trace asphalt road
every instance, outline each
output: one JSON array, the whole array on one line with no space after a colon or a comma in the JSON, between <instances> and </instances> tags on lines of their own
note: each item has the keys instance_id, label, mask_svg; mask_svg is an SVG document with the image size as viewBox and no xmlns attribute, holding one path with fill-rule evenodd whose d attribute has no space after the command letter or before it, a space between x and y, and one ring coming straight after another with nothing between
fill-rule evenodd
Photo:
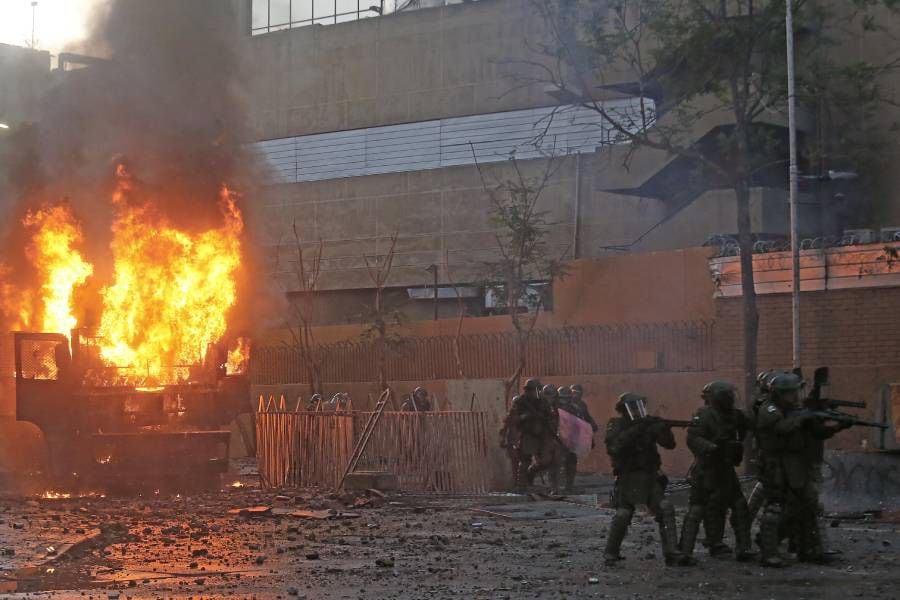
<instances>
[{"instance_id":1,"label":"asphalt road","mask_svg":"<svg viewBox=\"0 0 900 600\"><path fill-rule=\"evenodd\" d=\"M728 559L710 558L700 549L700 567L666 568L659 550L654 520L639 513L622 550L628 559L612 570L602 566L601 553L612 512L594 505L555 501L530 502L521 497L461 498L338 498L311 492L281 496L249 488L227 488L220 493L188 497L37 499L10 497L0 499L0 597L5 598L433 598L602 598L831 599L900 597L900 533L897 525L869 520L843 521L830 530L830 545L842 552L840 565L825 567L792 563L788 568L774 571ZM260 514L232 514L228 510L254 506L271 509Z\"/></svg>"}]
</instances>

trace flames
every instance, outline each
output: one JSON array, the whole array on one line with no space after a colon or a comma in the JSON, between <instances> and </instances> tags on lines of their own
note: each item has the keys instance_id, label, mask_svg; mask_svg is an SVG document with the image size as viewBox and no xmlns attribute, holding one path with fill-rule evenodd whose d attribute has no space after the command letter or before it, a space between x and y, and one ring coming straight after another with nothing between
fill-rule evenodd
<instances>
[{"instance_id":1,"label":"flames","mask_svg":"<svg viewBox=\"0 0 900 600\"><path fill-rule=\"evenodd\" d=\"M246 372L249 363L250 353L250 340L245 337L238 337L234 348L228 351L226 366L226 373L231 374L242 374Z\"/></svg>"},{"instance_id":2,"label":"flames","mask_svg":"<svg viewBox=\"0 0 900 600\"><path fill-rule=\"evenodd\" d=\"M84 284L94 271L92 265L86 262L79 248L83 244L82 232L68 204L62 203L54 206L45 206L38 210L27 212L22 223L30 240L25 250L26 257L34 269L40 284L39 289L22 289L6 283L0 287L0 300L11 316L13 329L35 328L44 331L68 334L77 324L73 304L73 292ZM9 268L0 268L0 275L8 274Z\"/></svg>"},{"instance_id":3,"label":"flames","mask_svg":"<svg viewBox=\"0 0 900 600\"><path fill-rule=\"evenodd\" d=\"M224 223L220 228L193 235L174 227L147 202L129 203L130 180L120 172L120 187L112 198L116 212L111 247L114 259L113 283L102 291L102 318L98 331L101 357L109 363L150 373L158 381L168 368L195 364L203 358L207 344L217 342L227 330L226 316L236 300L236 273L240 265L240 237L243 227L242 217L226 187L221 190L219 201Z\"/></svg>"},{"instance_id":4,"label":"flames","mask_svg":"<svg viewBox=\"0 0 900 600\"><path fill-rule=\"evenodd\" d=\"M168 220L151 200L135 198L131 193L135 184L121 166L118 171L118 186L111 199L114 213L110 246L113 267L107 285L96 285L94 303L99 306L95 342L99 357L106 366L117 366L119 373L136 373L143 384L171 383L183 377L184 367L201 363L209 345L219 342L226 333L228 313L237 301L237 279L241 263L242 216L232 193L223 186L218 199L222 225L200 232L180 228ZM78 324L76 298L89 284L95 268L78 249L83 242L80 227L69 206L61 203L28 213L23 222L31 241L24 253L40 283L26 290L0 281L0 308L15 328L55 332L69 334Z\"/></svg>"}]
</instances>

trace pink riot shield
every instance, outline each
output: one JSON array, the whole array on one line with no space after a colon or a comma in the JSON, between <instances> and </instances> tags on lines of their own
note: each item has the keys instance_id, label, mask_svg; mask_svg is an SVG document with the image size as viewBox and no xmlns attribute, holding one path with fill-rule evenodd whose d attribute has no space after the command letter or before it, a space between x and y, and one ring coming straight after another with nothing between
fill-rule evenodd
<instances>
[{"instance_id":1,"label":"pink riot shield","mask_svg":"<svg viewBox=\"0 0 900 600\"><path fill-rule=\"evenodd\" d=\"M592 449L593 430L590 424L565 410L558 410L559 420L558 434L561 441L566 448L577 455L582 456L588 453Z\"/></svg>"}]
</instances>

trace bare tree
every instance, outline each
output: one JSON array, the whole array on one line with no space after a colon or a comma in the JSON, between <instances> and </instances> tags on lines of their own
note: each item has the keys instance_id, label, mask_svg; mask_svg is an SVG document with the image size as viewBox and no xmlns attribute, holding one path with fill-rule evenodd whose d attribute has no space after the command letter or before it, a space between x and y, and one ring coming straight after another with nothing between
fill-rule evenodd
<instances>
[{"instance_id":1,"label":"bare tree","mask_svg":"<svg viewBox=\"0 0 900 600\"><path fill-rule=\"evenodd\" d=\"M505 382L506 402L518 387L526 365L527 350L540 314L544 308L548 291L537 292L534 283L550 283L566 274L564 259L568 249L556 255L548 243L551 224L546 221L547 212L539 209L539 200L555 172L556 162L548 159L542 173L536 176L527 176L514 156L509 162L512 174L506 178L497 178L491 184L486 180L485 174L476 158L475 163L485 192L491 204L490 220L496 231L495 237L499 258L485 263L486 288L494 293L499 305L507 309L516 337L516 357L514 369Z\"/></svg>"},{"instance_id":2,"label":"bare tree","mask_svg":"<svg viewBox=\"0 0 900 600\"><path fill-rule=\"evenodd\" d=\"M388 389L387 374L387 360L389 355L399 350L404 340L397 330L402 325L403 317L401 312L396 310L389 310L385 302L384 293L386 285L391 273L396 250L398 234L394 233L390 238L390 246L385 254L372 257L363 255L369 277L374 285L374 300L368 320L369 325L362 335L363 339L372 341L376 355L380 389L384 390Z\"/></svg>"},{"instance_id":3,"label":"bare tree","mask_svg":"<svg viewBox=\"0 0 900 600\"><path fill-rule=\"evenodd\" d=\"M312 393L323 394L323 385L321 371L321 351L315 339L315 330L319 276L321 271L321 261L325 243L321 240L309 256L304 250L304 244L299 235L295 220L292 224L296 257L293 267L293 273L299 293L292 295L289 302L293 319L287 324L291 337L291 346L299 355L309 381Z\"/></svg>"},{"instance_id":4,"label":"bare tree","mask_svg":"<svg viewBox=\"0 0 900 600\"><path fill-rule=\"evenodd\" d=\"M444 261L444 270L447 281L452 287L455 293L457 301L457 325L454 337L453 347L454 357L458 378L463 379L467 378L463 367L460 343L461 339L463 323L465 316L465 304L461 293L455 282L450 269L449 252L445 252Z\"/></svg>"}]
</instances>

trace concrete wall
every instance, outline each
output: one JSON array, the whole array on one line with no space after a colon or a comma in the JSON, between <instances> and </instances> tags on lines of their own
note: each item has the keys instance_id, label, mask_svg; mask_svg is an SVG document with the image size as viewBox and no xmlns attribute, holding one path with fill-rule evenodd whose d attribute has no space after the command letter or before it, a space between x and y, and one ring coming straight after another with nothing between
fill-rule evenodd
<instances>
[{"instance_id":1,"label":"concrete wall","mask_svg":"<svg viewBox=\"0 0 900 600\"><path fill-rule=\"evenodd\" d=\"M0 44L0 106L0 122L13 125L32 120L36 117L40 98L48 83L51 59L49 52L4 44Z\"/></svg>"},{"instance_id":2,"label":"concrete wall","mask_svg":"<svg viewBox=\"0 0 900 600\"><path fill-rule=\"evenodd\" d=\"M526 54L525 40L540 38L543 25L531 12L528 2L517 0L484 0L474 3L419 10L335 25L306 27L253 37L250 42L254 68L250 88L256 139L264 139L523 108L549 103L540 85L527 86L510 94L506 77L516 67L502 62Z\"/></svg>"},{"instance_id":3,"label":"concrete wall","mask_svg":"<svg viewBox=\"0 0 900 600\"><path fill-rule=\"evenodd\" d=\"M547 35L543 21L526 0L483 0L334 25L305 27L248 38L246 48L252 76L248 82L248 98L253 125L252 140L258 140L554 105L541 83L523 83L515 77L538 74L523 62L538 58L528 46ZM363 258L385 253L391 233L400 234L390 286L423 286L431 281L424 268L448 259L455 282L479 282L483 276L482 262L497 258L496 232L489 222L490 205L477 170L470 166L267 187L259 201L262 215L259 233L281 291L297 288L291 270L294 223L305 242L326 241L321 282L323 290L343 290L337 301L353 303L354 291L372 287ZM665 199L624 194L616 190L640 186L673 159L664 153L644 149L632 155L623 147L559 161L540 204L550 228L549 245L553 252L577 257L606 255L606 246L625 245L631 251L658 250L701 245L710 234L736 230L733 196L729 192L711 191L684 209ZM759 191L754 196L754 228L759 231L784 233L787 212L783 192ZM726 112L713 110L697 127L697 137L729 121ZM513 176L509 165L497 164L484 167L488 184ZM539 177L549 166L545 160L522 163L529 176Z\"/></svg>"},{"instance_id":4,"label":"concrete wall","mask_svg":"<svg viewBox=\"0 0 900 600\"><path fill-rule=\"evenodd\" d=\"M22 47L0 44L0 122L9 125L10 129L0 129L0 221L2 221L15 200L13 192L8 167L19 162L22 158L13 147L12 141L21 125L32 121L36 118L41 96L49 84L50 72L50 52L32 50Z\"/></svg>"}]
</instances>

